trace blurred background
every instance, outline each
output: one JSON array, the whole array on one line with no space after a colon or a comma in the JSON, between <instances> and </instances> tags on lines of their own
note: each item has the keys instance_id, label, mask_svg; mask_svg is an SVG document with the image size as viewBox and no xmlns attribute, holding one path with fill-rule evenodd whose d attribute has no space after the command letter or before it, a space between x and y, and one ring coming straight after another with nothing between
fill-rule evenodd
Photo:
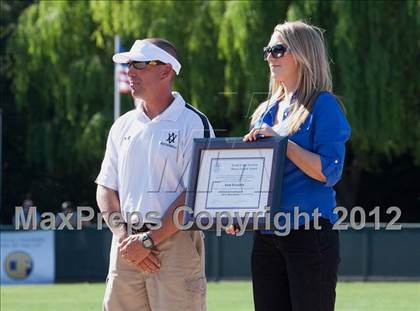
<instances>
[{"instance_id":1,"label":"blurred background","mask_svg":"<svg viewBox=\"0 0 420 311\"><path fill-rule=\"evenodd\" d=\"M420 223L420 148L419 1L332 1L1 1L1 179L1 224L11 225L15 206L21 206L24 200L31 200L41 213L62 211L62 202L71 201L74 206L96 206L94 181L99 170L105 148L106 137L114 119L114 65L111 59L115 49L114 36L119 35L122 47L128 50L136 38L163 37L174 43L179 52L183 68L174 85L186 100L206 114L219 136L242 136L247 130L251 113L267 96L269 70L262 57L262 47L267 44L275 25L286 20L303 19L324 29L332 68L335 93L343 99L352 128L352 137L347 146L346 165L342 181L336 186L338 204L350 209L360 205L367 213L379 205L381 222L388 222L396 215L385 213L390 206L401 208L400 223ZM353 239L344 253L350 256L344 274L366 278L373 275L383 275L372 261L371 236L359 234L361 240ZM67 255L64 245L71 239L67 232L55 237L56 271L63 280L100 280L105 278L107 264L106 257L98 273L89 277L92 267L86 267L84 276L77 277L80 266L59 262L58 257ZM249 270L241 270L235 274L235 262L222 264L217 258L229 244L217 244L211 235L206 241L210 250L209 272L216 279L224 276L249 277ZM386 265L395 259L386 259L383 271L390 271L390 277L420 276L420 270L396 271ZM92 245L98 238L96 230L91 229L91 235L77 238L75 245ZM121 93L121 114L133 108L131 95ZM418 236L419 231L392 238L397 246ZM359 248L367 243L363 255L351 257L352 247ZM109 235L98 246L107 257ZM246 237L234 247L246 249L250 241ZM385 251L389 239L381 237L382 244ZM365 255L357 267L351 265ZM372 215L366 221L373 221Z\"/></svg>"}]
</instances>

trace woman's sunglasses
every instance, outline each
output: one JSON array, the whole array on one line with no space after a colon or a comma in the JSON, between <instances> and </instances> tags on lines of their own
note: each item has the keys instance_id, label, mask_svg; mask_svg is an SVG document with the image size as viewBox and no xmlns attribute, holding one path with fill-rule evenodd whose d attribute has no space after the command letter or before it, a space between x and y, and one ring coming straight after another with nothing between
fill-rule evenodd
<instances>
[{"instance_id":1,"label":"woman's sunglasses","mask_svg":"<svg viewBox=\"0 0 420 311\"><path fill-rule=\"evenodd\" d=\"M129 69L132 65L135 69L139 70L141 70L143 69L148 65L159 65L166 64L162 62L157 60L153 60L151 61L134 61L128 62L128 65Z\"/></svg>"},{"instance_id":2,"label":"woman's sunglasses","mask_svg":"<svg viewBox=\"0 0 420 311\"><path fill-rule=\"evenodd\" d=\"M280 58L284 56L284 55L288 50L289 49L285 46L281 44L278 44L271 47L268 46L263 48L263 57L265 61L267 60L269 53L274 58Z\"/></svg>"}]
</instances>

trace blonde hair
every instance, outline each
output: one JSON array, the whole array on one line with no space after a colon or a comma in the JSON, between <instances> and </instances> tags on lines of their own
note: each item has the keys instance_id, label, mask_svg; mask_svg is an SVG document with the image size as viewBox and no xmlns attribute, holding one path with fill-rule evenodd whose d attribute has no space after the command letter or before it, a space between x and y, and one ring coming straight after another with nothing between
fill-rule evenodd
<instances>
[{"instance_id":1,"label":"blonde hair","mask_svg":"<svg viewBox=\"0 0 420 311\"><path fill-rule=\"evenodd\" d=\"M276 25L274 29L273 35L278 35L280 39L290 50L291 54L295 59L298 65L298 76L297 97L287 119L287 131L289 135L297 131L308 115L316 98L317 94L322 91L327 91L332 93L332 81L325 44L323 36L323 31L319 28L301 21L294 21ZM268 102L262 103L256 110L252 116L251 124L254 124L266 109L268 104L276 100L284 98L285 92L282 83L276 81L270 76L269 93Z\"/></svg>"}]
</instances>

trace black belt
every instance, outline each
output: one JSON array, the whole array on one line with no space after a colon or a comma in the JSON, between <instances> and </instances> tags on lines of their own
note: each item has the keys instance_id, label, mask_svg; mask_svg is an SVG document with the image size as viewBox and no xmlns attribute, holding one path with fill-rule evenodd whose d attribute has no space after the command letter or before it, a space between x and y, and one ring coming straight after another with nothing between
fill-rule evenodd
<instances>
[{"instance_id":1,"label":"black belt","mask_svg":"<svg viewBox=\"0 0 420 311\"><path fill-rule=\"evenodd\" d=\"M144 223L141 227L137 229L138 226L136 224L132 224L131 227L132 234L144 233L145 232L150 231L149 227L151 227L155 224L149 223ZM127 223L126 226L127 228Z\"/></svg>"}]
</instances>

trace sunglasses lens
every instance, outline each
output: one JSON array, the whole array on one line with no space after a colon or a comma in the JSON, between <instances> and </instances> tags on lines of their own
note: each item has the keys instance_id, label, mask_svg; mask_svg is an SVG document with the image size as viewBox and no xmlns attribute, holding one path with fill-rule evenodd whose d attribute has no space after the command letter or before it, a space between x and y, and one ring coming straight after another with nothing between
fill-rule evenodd
<instances>
[{"instance_id":1,"label":"sunglasses lens","mask_svg":"<svg viewBox=\"0 0 420 311\"><path fill-rule=\"evenodd\" d=\"M267 60L269 53L274 58L281 58L287 50L288 49L284 46L280 44L279 44L272 47L264 47L263 50L263 56L264 60Z\"/></svg>"},{"instance_id":2,"label":"sunglasses lens","mask_svg":"<svg viewBox=\"0 0 420 311\"><path fill-rule=\"evenodd\" d=\"M286 48L282 45L275 45L277 46L273 46L271 49L272 56L275 58L279 58L283 56L286 51Z\"/></svg>"},{"instance_id":3,"label":"sunglasses lens","mask_svg":"<svg viewBox=\"0 0 420 311\"><path fill-rule=\"evenodd\" d=\"M164 64L166 64L162 62L157 60L153 60L151 61L133 61L128 63L129 69L132 65L135 69L140 70L144 69L147 65L155 65L153 66Z\"/></svg>"},{"instance_id":4,"label":"sunglasses lens","mask_svg":"<svg viewBox=\"0 0 420 311\"><path fill-rule=\"evenodd\" d=\"M146 67L146 63L145 62L137 61L133 61L128 64L130 68L132 65L135 69L140 70Z\"/></svg>"},{"instance_id":5,"label":"sunglasses lens","mask_svg":"<svg viewBox=\"0 0 420 311\"><path fill-rule=\"evenodd\" d=\"M267 60L268 56L268 54L269 54L271 50L270 47L264 47L263 50L263 56L264 60Z\"/></svg>"}]
</instances>

